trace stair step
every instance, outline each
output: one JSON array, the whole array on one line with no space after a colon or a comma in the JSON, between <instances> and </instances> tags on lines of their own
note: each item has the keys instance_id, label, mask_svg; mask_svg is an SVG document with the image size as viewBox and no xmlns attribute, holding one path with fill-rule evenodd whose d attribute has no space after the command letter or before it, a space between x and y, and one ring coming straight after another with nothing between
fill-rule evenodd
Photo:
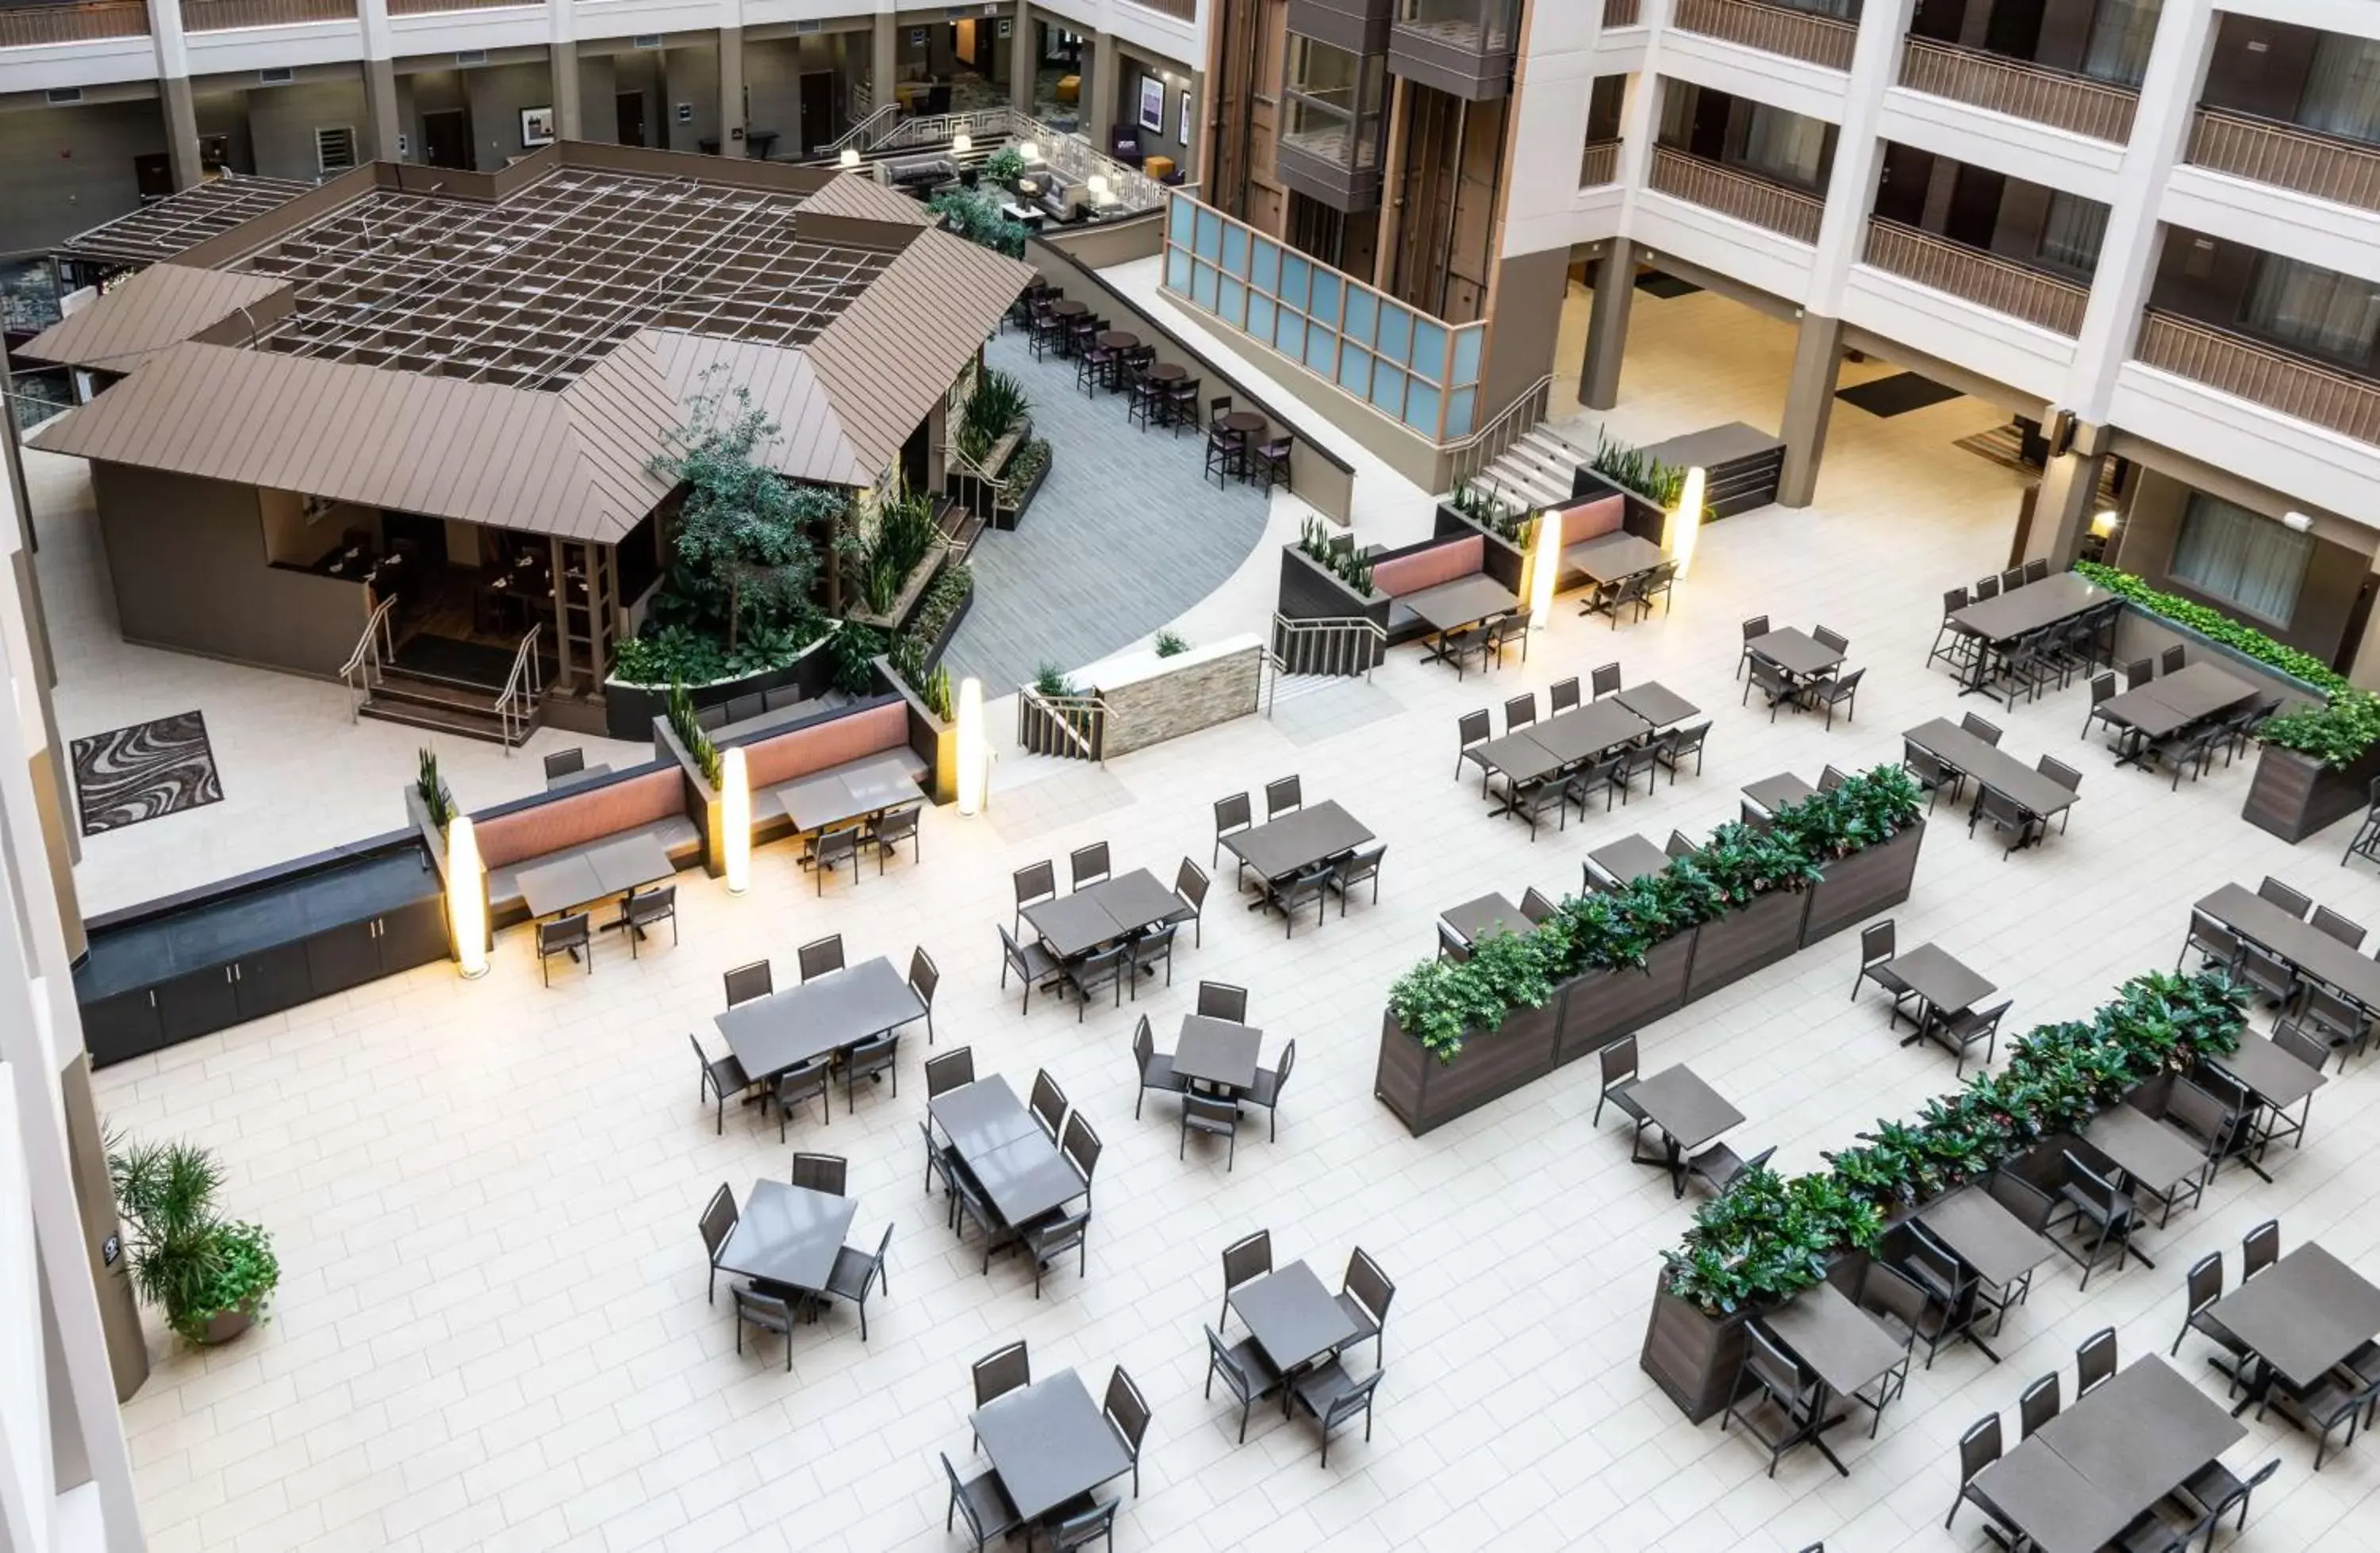
<instances>
[{"instance_id":1,"label":"stair step","mask_svg":"<svg viewBox=\"0 0 2380 1553\"><path fill-rule=\"evenodd\" d=\"M525 742L529 729L519 730L519 737L507 739L503 725L492 712L480 713L465 709L407 701L386 701L376 698L365 701L358 710L360 716L404 725L443 732L463 737L515 746Z\"/></svg>"},{"instance_id":2,"label":"stair step","mask_svg":"<svg viewBox=\"0 0 2380 1553\"><path fill-rule=\"evenodd\" d=\"M384 670L372 690L372 699L413 704L461 712L478 712L492 717L499 692L461 681L409 670Z\"/></svg>"}]
</instances>

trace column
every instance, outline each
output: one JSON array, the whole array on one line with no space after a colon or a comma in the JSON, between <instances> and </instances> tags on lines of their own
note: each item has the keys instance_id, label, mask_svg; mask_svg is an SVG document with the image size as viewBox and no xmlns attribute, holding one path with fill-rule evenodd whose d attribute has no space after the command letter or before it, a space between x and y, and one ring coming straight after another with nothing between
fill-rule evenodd
<instances>
[{"instance_id":1,"label":"column","mask_svg":"<svg viewBox=\"0 0 2380 1553\"><path fill-rule=\"evenodd\" d=\"M1190 91L1193 106L1193 133L1185 142L1180 171L1185 182L1197 182L1203 180L1204 149L1208 136L1207 127L1213 115L1208 94L1208 76L1202 69L1190 72Z\"/></svg>"},{"instance_id":2,"label":"column","mask_svg":"<svg viewBox=\"0 0 2380 1553\"><path fill-rule=\"evenodd\" d=\"M2076 449L2048 459L2037 491L2021 560L2047 559L2053 571L2066 569L2077 556L2082 537L2098 509L2099 484L2104 462L2105 427L2077 427ZM2086 443L2102 450L2089 453L2079 451Z\"/></svg>"},{"instance_id":3,"label":"column","mask_svg":"<svg viewBox=\"0 0 2380 1553\"><path fill-rule=\"evenodd\" d=\"M1114 35L1101 30L1093 35L1093 64L1083 88L1081 134L1104 154L1110 148L1113 134L1117 85L1121 79L1121 58Z\"/></svg>"},{"instance_id":4,"label":"column","mask_svg":"<svg viewBox=\"0 0 2380 1553\"><path fill-rule=\"evenodd\" d=\"M1862 13L1849 77L1845 108L1828 182L1809 293L1803 300L1806 308L1828 319L1839 317L1849 270L1862 257L1880 166L1882 143L1876 131L1884 95L1895 80L1912 9L1912 0L1869 3Z\"/></svg>"},{"instance_id":5,"label":"column","mask_svg":"<svg viewBox=\"0 0 2380 1553\"><path fill-rule=\"evenodd\" d=\"M743 29L739 26L718 29L720 155L739 159L747 156L743 71Z\"/></svg>"},{"instance_id":6,"label":"column","mask_svg":"<svg viewBox=\"0 0 2380 1553\"><path fill-rule=\"evenodd\" d=\"M1013 24L1010 64L1011 82L1011 104L1014 110L1030 115L1035 112L1039 51L1037 43L1038 29L1029 5L1020 0Z\"/></svg>"},{"instance_id":7,"label":"column","mask_svg":"<svg viewBox=\"0 0 2380 1553\"><path fill-rule=\"evenodd\" d=\"M366 57L363 67L372 157L376 160L395 162L400 160L398 146L400 126L392 58Z\"/></svg>"},{"instance_id":8,"label":"column","mask_svg":"<svg viewBox=\"0 0 2380 1553\"><path fill-rule=\"evenodd\" d=\"M1595 269L1587 340L1578 393L1581 403L1588 408L1607 410L1616 406L1634 288L1635 256L1633 244L1626 237L1615 237Z\"/></svg>"},{"instance_id":9,"label":"column","mask_svg":"<svg viewBox=\"0 0 2380 1553\"><path fill-rule=\"evenodd\" d=\"M188 188L201 181L202 172L191 87L187 74L163 79L160 83L174 182L177 189Z\"/></svg>"},{"instance_id":10,"label":"column","mask_svg":"<svg viewBox=\"0 0 2380 1553\"><path fill-rule=\"evenodd\" d=\"M550 43L550 75L556 116L556 133L563 141L585 140L582 97L577 49L575 40L564 39Z\"/></svg>"},{"instance_id":11,"label":"column","mask_svg":"<svg viewBox=\"0 0 2380 1553\"><path fill-rule=\"evenodd\" d=\"M1405 77L1392 77L1387 146L1382 164L1385 175L1381 210L1378 218L1372 284L1377 290L1395 292L1396 253L1401 241L1406 183L1405 167L1408 129L1409 82Z\"/></svg>"},{"instance_id":12,"label":"column","mask_svg":"<svg viewBox=\"0 0 2380 1553\"><path fill-rule=\"evenodd\" d=\"M659 98L657 123L649 135L655 149L673 150L673 135L674 121L674 110L671 89L669 70L669 50L665 47L654 51L656 92Z\"/></svg>"},{"instance_id":13,"label":"column","mask_svg":"<svg viewBox=\"0 0 2380 1553\"><path fill-rule=\"evenodd\" d=\"M1806 311L1801 319L1780 434L1786 446L1778 495L1779 505L1804 507L1812 501L1838 380L1840 321Z\"/></svg>"},{"instance_id":14,"label":"column","mask_svg":"<svg viewBox=\"0 0 2380 1553\"><path fill-rule=\"evenodd\" d=\"M2211 56L2214 31L2211 6L2189 5L2165 6L2143 79L2131 138L2124 159L2062 405L2087 421L2103 421L2108 413L2117 371L2129 357L2159 258L2162 231L2156 217L2157 200L2181 153Z\"/></svg>"},{"instance_id":15,"label":"column","mask_svg":"<svg viewBox=\"0 0 2380 1553\"><path fill-rule=\"evenodd\" d=\"M897 102L893 90L898 71L898 31L896 17L889 11L879 13L874 19L870 91L871 113Z\"/></svg>"}]
</instances>

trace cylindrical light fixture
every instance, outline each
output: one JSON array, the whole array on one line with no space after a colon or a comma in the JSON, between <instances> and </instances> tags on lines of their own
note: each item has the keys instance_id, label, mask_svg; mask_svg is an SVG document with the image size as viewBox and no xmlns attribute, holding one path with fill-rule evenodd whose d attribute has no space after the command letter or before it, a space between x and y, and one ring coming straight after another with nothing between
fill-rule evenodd
<instances>
[{"instance_id":1,"label":"cylindrical light fixture","mask_svg":"<svg viewBox=\"0 0 2380 1553\"><path fill-rule=\"evenodd\" d=\"M953 135L952 149L954 155L966 155L972 151L972 137L963 130Z\"/></svg>"},{"instance_id":2,"label":"cylindrical light fixture","mask_svg":"<svg viewBox=\"0 0 2380 1553\"><path fill-rule=\"evenodd\" d=\"M988 755L980 680L971 675L960 682L956 705L957 803L962 816L975 816L983 807L988 782Z\"/></svg>"},{"instance_id":3,"label":"cylindrical light fixture","mask_svg":"<svg viewBox=\"0 0 2380 1553\"><path fill-rule=\"evenodd\" d=\"M1028 164L1039 160L1040 152L1037 140L1026 140L1016 143L1016 148L1023 160Z\"/></svg>"},{"instance_id":4,"label":"cylindrical light fixture","mask_svg":"<svg viewBox=\"0 0 2380 1553\"><path fill-rule=\"evenodd\" d=\"M845 146L839 154L839 166L844 170L856 169L860 164L860 154L856 147Z\"/></svg>"},{"instance_id":5,"label":"cylindrical light fixture","mask_svg":"<svg viewBox=\"0 0 2380 1553\"><path fill-rule=\"evenodd\" d=\"M1556 511L1547 510L1537 516L1533 548L1529 608L1535 630L1545 630L1552 611L1560 560L1563 523Z\"/></svg>"},{"instance_id":6,"label":"cylindrical light fixture","mask_svg":"<svg viewBox=\"0 0 2380 1553\"><path fill-rule=\"evenodd\" d=\"M748 889L751 855L751 802L746 751L737 746L723 752L722 765L722 825L723 833L725 886L730 894L742 895Z\"/></svg>"},{"instance_id":7,"label":"cylindrical light fixture","mask_svg":"<svg viewBox=\"0 0 2380 1553\"><path fill-rule=\"evenodd\" d=\"M1670 515L1668 549L1676 567L1675 576L1683 577L1690 572L1704 513L1706 473L1703 467L1691 467L1685 472L1681 484L1677 508Z\"/></svg>"},{"instance_id":8,"label":"cylindrical light fixture","mask_svg":"<svg viewBox=\"0 0 2380 1553\"><path fill-rule=\"evenodd\" d=\"M488 924L484 870L471 819L466 815L457 815L450 821L447 832L446 886L449 921L462 975L467 979L478 979L489 971Z\"/></svg>"}]
</instances>

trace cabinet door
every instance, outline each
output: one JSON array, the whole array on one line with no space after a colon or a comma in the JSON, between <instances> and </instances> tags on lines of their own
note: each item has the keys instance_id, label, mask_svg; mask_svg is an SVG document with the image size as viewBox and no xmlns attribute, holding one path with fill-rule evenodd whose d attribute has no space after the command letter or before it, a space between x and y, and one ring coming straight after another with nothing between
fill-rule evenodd
<instances>
[{"instance_id":1,"label":"cabinet door","mask_svg":"<svg viewBox=\"0 0 2380 1553\"><path fill-rule=\"evenodd\" d=\"M301 941L279 945L242 959L236 966L234 989L239 1019L249 1020L289 1009L310 1000L314 996L305 944Z\"/></svg>"},{"instance_id":2,"label":"cabinet door","mask_svg":"<svg viewBox=\"0 0 2380 1553\"><path fill-rule=\"evenodd\" d=\"M451 953L443 897L431 896L390 912L380 919L379 949L381 972L391 974L447 958Z\"/></svg>"},{"instance_id":3,"label":"cabinet door","mask_svg":"<svg viewBox=\"0 0 2380 1553\"><path fill-rule=\"evenodd\" d=\"M79 1012L85 1043L95 1068L157 1049L163 1043L158 1010L152 989L144 988L81 1005Z\"/></svg>"},{"instance_id":4,"label":"cabinet door","mask_svg":"<svg viewBox=\"0 0 2380 1553\"><path fill-rule=\"evenodd\" d=\"M184 974L159 983L154 989L160 1024L160 1045L173 1044L227 1027L239 1020L236 989L230 965L217 965Z\"/></svg>"},{"instance_id":5,"label":"cabinet door","mask_svg":"<svg viewBox=\"0 0 2380 1553\"><path fill-rule=\"evenodd\" d=\"M307 938L304 947L310 981L314 996L326 996L376 978L382 974L381 951L374 922L368 919L324 929Z\"/></svg>"}]
</instances>

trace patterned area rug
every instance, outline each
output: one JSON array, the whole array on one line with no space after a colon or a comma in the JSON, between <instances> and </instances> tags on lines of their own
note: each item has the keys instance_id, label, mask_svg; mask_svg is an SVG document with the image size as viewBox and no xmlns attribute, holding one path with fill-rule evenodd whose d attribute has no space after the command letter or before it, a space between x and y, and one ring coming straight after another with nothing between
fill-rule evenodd
<instances>
[{"instance_id":1,"label":"patterned area rug","mask_svg":"<svg viewBox=\"0 0 2380 1553\"><path fill-rule=\"evenodd\" d=\"M71 742L82 834L93 835L223 800L223 791L201 713L194 710Z\"/></svg>"}]
</instances>

